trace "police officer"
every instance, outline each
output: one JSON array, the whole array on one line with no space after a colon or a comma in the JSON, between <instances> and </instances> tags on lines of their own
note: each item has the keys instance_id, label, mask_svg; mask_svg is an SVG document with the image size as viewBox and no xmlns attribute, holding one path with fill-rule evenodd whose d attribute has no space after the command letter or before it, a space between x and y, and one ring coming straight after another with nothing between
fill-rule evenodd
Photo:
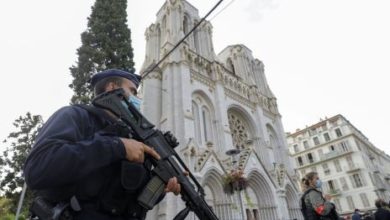
<instances>
[{"instance_id":1,"label":"police officer","mask_svg":"<svg viewBox=\"0 0 390 220\"><path fill-rule=\"evenodd\" d=\"M58 207L58 204L66 204L67 213L70 213L75 220L94 219L136 220L145 218L146 212L137 202L137 196L150 178L150 174L144 165L145 154L159 159L158 153L148 146L133 139L124 137L118 134L115 123L114 116L104 110L96 108L100 114L95 114L80 105L73 105L61 108L51 116L38 133L33 149L27 159L24 168L25 179L29 188L35 190L38 197L43 199L50 207ZM115 69L110 69L93 75L91 82L95 95L116 89L122 88L129 99L135 106L139 105L139 100L136 96L140 79L138 75ZM181 188L176 178L171 178L166 187L165 191L179 195ZM71 197L72 204L68 205Z\"/></svg>"},{"instance_id":2,"label":"police officer","mask_svg":"<svg viewBox=\"0 0 390 220\"><path fill-rule=\"evenodd\" d=\"M322 186L322 182L319 177L317 172L309 172L303 179L302 181L305 187L305 191L301 199L302 214L303 214L305 220L338 220L339 217L336 211L335 206L332 202L330 202L331 198L328 194L324 196L320 190Z\"/></svg>"}]
</instances>

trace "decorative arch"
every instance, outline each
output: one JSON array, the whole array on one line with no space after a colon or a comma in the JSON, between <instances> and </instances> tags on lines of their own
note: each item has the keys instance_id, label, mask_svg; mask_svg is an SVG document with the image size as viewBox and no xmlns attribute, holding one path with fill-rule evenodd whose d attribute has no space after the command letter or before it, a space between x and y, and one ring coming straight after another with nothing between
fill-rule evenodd
<instances>
[{"instance_id":1,"label":"decorative arch","mask_svg":"<svg viewBox=\"0 0 390 220\"><path fill-rule=\"evenodd\" d=\"M202 179L201 185L204 186L205 192L205 199L208 204L212 207L216 214L220 219L231 219L230 217L233 215L231 207L231 203L232 203L225 193L224 193L222 184L223 182L223 178L219 171L214 168L210 168L212 169L208 170Z\"/></svg>"},{"instance_id":2,"label":"decorative arch","mask_svg":"<svg viewBox=\"0 0 390 220\"><path fill-rule=\"evenodd\" d=\"M167 17L168 16L164 15L161 22L161 28L163 32L166 32L167 26Z\"/></svg>"},{"instance_id":3,"label":"decorative arch","mask_svg":"<svg viewBox=\"0 0 390 220\"><path fill-rule=\"evenodd\" d=\"M233 75L236 75L235 70L235 68L233 62L231 58L228 58L226 64L227 62L227 69L231 71Z\"/></svg>"},{"instance_id":4,"label":"decorative arch","mask_svg":"<svg viewBox=\"0 0 390 220\"><path fill-rule=\"evenodd\" d=\"M288 184L287 184L285 188L286 188L286 198L288 211L290 218L295 219L302 219L302 217L299 203L299 199L292 186Z\"/></svg>"},{"instance_id":5,"label":"decorative arch","mask_svg":"<svg viewBox=\"0 0 390 220\"><path fill-rule=\"evenodd\" d=\"M194 38L194 43L195 51L198 53L202 52L200 50L200 44L199 31L197 29L193 32ZM198 20L194 20L194 25L195 25L199 22Z\"/></svg>"},{"instance_id":6,"label":"decorative arch","mask_svg":"<svg viewBox=\"0 0 390 220\"><path fill-rule=\"evenodd\" d=\"M256 131L256 127L254 126L254 122L251 117L242 107L234 105L230 106L227 113L228 115L229 126L231 133L234 147L238 149L247 149L249 142L254 139L253 138L255 135Z\"/></svg>"},{"instance_id":7,"label":"decorative arch","mask_svg":"<svg viewBox=\"0 0 390 220\"><path fill-rule=\"evenodd\" d=\"M262 175L257 171L252 171L252 172L248 174L248 186L252 189L255 194L257 201L259 201L257 205L258 210L253 212L254 213L258 212L259 219L276 220L277 220L278 217L277 212L277 208L274 196L274 194L270 185Z\"/></svg>"},{"instance_id":8,"label":"decorative arch","mask_svg":"<svg viewBox=\"0 0 390 220\"><path fill-rule=\"evenodd\" d=\"M195 139L198 145L204 147L210 142L216 145L216 137L217 133L214 131L216 130L215 125L212 121L215 121L215 113L213 105L210 98L202 91L198 90L192 93L192 110L194 121L195 135Z\"/></svg>"},{"instance_id":9,"label":"decorative arch","mask_svg":"<svg viewBox=\"0 0 390 220\"><path fill-rule=\"evenodd\" d=\"M188 33L189 29L189 16L186 14L184 14L183 23L183 33L186 34Z\"/></svg>"},{"instance_id":10,"label":"decorative arch","mask_svg":"<svg viewBox=\"0 0 390 220\"><path fill-rule=\"evenodd\" d=\"M273 126L268 123L266 126L269 140L268 154L271 163L283 163L283 160L281 156L281 150L280 148L281 144L278 135L274 129Z\"/></svg>"}]
</instances>

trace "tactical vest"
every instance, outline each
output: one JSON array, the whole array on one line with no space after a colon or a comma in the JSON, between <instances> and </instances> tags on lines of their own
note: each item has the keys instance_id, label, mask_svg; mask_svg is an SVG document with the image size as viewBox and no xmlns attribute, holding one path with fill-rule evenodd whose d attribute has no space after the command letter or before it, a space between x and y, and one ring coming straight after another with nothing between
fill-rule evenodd
<instances>
[{"instance_id":1,"label":"tactical vest","mask_svg":"<svg viewBox=\"0 0 390 220\"><path fill-rule=\"evenodd\" d=\"M145 219L147 210L137 203L137 199L138 195L151 177L150 168L151 164L143 163L145 164L133 163L125 160L112 165L109 169L99 170L105 178L105 182L93 184L99 190L90 190L92 186L84 183L63 187L60 189L53 189L36 191L36 196L43 198L53 206L60 203L69 203L70 199L75 197L81 208L81 212L84 209L93 209L100 212L115 216L122 216L126 218ZM128 137L130 132L127 127L122 124L117 122L101 109L86 105L75 105L86 110L94 117L102 123L103 129L99 132L103 132L109 135L121 137ZM117 170L114 172L111 170Z\"/></svg>"}]
</instances>

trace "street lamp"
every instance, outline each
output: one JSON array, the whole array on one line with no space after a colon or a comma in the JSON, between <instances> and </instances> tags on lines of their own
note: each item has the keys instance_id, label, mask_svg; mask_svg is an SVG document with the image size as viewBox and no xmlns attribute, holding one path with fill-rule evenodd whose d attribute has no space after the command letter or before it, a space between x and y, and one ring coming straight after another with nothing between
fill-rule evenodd
<instances>
[{"instance_id":1,"label":"street lamp","mask_svg":"<svg viewBox=\"0 0 390 220\"><path fill-rule=\"evenodd\" d=\"M234 171L238 171L238 165L237 167L238 161L238 157L241 151L238 149L231 149L227 151L226 150L226 155L230 156L232 160L232 168ZM234 189L234 191L237 191L240 205L242 220L245 220L245 217L243 205L241 194L241 191Z\"/></svg>"},{"instance_id":2,"label":"street lamp","mask_svg":"<svg viewBox=\"0 0 390 220\"><path fill-rule=\"evenodd\" d=\"M238 149L232 149L227 151L226 150L226 155L230 156L232 160L232 167L233 169L237 169L237 162L238 158L237 158L241 151Z\"/></svg>"}]
</instances>

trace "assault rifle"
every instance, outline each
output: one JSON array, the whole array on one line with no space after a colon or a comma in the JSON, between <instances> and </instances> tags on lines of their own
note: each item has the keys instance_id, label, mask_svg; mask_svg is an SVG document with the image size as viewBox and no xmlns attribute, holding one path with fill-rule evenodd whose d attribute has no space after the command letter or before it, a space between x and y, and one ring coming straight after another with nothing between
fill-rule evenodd
<instances>
[{"instance_id":1,"label":"assault rifle","mask_svg":"<svg viewBox=\"0 0 390 220\"><path fill-rule=\"evenodd\" d=\"M192 210L200 220L218 220L218 218L205 201L204 197L205 195L203 188L186 166L174 149L179 144L174 136L169 132L163 133L157 129L126 99L123 89L117 89L102 94L96 97L92 102L94 106L107 110L117 116L119 121L124 123L131 132L132 138L144 143L153 148L161 157L160 161L151 157L145 157L153 164L152 173L152 178L138 197L138 202L144 207L150 211L164 192L165 186L170 178L176 177L181 186L181 195L187 207L179 212L173 220L183 220ZM188 172L188 177L184 174L184 170ZM196 185L197 191L195 190Z\"/></svg>"}]
</instances>

